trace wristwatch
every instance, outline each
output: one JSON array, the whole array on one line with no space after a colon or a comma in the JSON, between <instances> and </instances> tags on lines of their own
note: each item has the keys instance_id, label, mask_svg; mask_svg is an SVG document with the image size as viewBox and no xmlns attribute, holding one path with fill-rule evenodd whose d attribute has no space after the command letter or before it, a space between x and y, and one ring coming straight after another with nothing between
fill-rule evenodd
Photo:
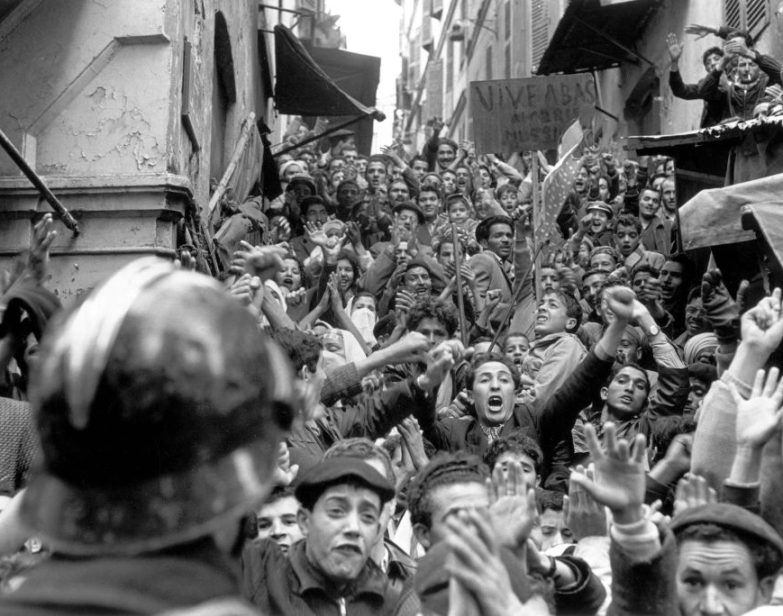
<instances>
[{"instance_id":1,"label":"wristwatch","mask_svg":"<svg viewBox=\"0 0 783 616\"><path fill-rule=\"evenodd\" d=\"M653 337L658 335L661 331L657 324L653 323L648 329L647 334L648 337Z\"/></svg>"}]
</instances>

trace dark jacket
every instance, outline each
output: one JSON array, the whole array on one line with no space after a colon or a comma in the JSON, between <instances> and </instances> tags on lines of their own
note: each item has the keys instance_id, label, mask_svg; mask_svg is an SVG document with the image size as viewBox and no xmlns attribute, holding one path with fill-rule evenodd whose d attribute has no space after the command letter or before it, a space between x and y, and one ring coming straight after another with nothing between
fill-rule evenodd
<instances>
[{"instance_id":1,"label":"dark jacket","mask_svg":"<svg viewBox=\"0 0 783 616\"><path fill-rule=\"evenodd\" d=\"M765 94L766 87L773 85L783 85L781 78L781 71L782 65L772 57L762 54L757 54L756 60L761 70L759 80L748 89L739 88L730 82L721 79L722 72L716 71L711 73L699 83L699 98L715 103L720 106L720 111L722 119L737 117L742 120L753 119L753 108L761 101Z\"/></svg>"},{"instance_id":2,"label":"dark jacket","mask_svg":"<svg viewBox=\"0 0 783 616\"><path fill-rule=\"evenodd\" d=\"M554 588L555 615L560 616L582 616L596 614L606 598L606 590L602 582L593 572L589 564L582 559L571 555L562 555L555 558L568 566L573 572L577 580L575 584L567 589Z\"/></svg>"},{"instance_id":3,"label":"dark jacket","mask_svg":"<svg viewBox=\"0 0 783 616\"><path fill-rule=\"evenodd\" d=\"M646 250L660 253L665 256L669 255L671 251L671 231L672 227L671 222L665 219L658 213L646 228L642 231L641 238L642 244Z\"/></svg>"},{"instance_id":4,"label":"dark jacket","mask_svg":"<svg viewBox=\"0 0 783 616\"><path fill-rule=\"evenodd\" d=\"M434 411L434 402L409 381L402 381L373 396L363 397L356 402L349 402L342 408L333 407L327 408L323 416L302 425L295 425L288 439L292 463L300 466L300 473L320 462L327 449L340 440L352 437L366 437L374 440L384 435L410 414L426 414Z\"/></svg>"},{"instance_id":5,"label":"dark jacket","mask_svg":"<svg viewBox=\"0 0 783 616\"><path fill-rule=\"evenodd\" d=\"M679 613L675 575L677 567L677 553L674 535L666 528L661 535L661 549L653 558L644 562L632 562L618 544L612 539L610 550L610 559L612 574L612 601L607 616L671 616Z\"/></svg>"},{"instance_id":6,"label":"dark jacket","mask_svg":"<svg viewBox=\"0 0 783 616\"><path fill-rule=\"evenodd\" d=\"M299 616L338 616L342 614L349 616L383 616L390 613L400 594L393 589L383 572L369 559L357 580L345 590L341 597L333 586L307 559L305 552L306 539L293 544L287 558L274 541L267 539L248 544L242 555L242 592L245 597L260 608L262 613L268 616L287 616L295 614Z\"/></svg>"},{"instance_id":7,"label":"dark jacket","mask_svg":"<svg viewBox=\"0 0 783 616\"><path fill-rule=\"evenodd\" d=\"M251 607L240 599L239 580L236 564L223 555L211 540L202 540L160 552L130 557L70 558L57 555L24 573L25 580L18 589L0 597L0 614L7 616L44 616L98 614L105 615L158 614L171 610L187 608L222 599L231 604L231 609L211 609L210 614L228 614L237 615L249 613Z\"/></svg>"},{"instance_id":8,"label":"dark jacket","mask_svg":"<svg viewBox=\"0 0 783 616\"><path fill-rule=\"evenodd\" d=\"M702 98L700 93L704 86L705 77L696 84L684 84L680 71L670 71L669 76L669 83L673 96L686 100L697 100ZM705 99L700 124L700 129L718 124L723 119L722 115L724 108L719 101Z\"/></svg>"},{"instance_id":9,"label":"dark jacket","mask_svg":"<svg viewBox=\"0 0 783 616\"><path fill-rule=\"evenodd\" d=\"M573 449L571 431L580 411L591 404L594 393L603 385L610 372L613 362L601 360L591 351L564 384L549 399L538 401L536 405L517 404L509 420L502 426L501 437L520 429L537 440L544 454L541 472L542 484L545 488L567 491L567 484ZM476 419L437 419L433 412L416 415L425 436L437 449L451 451L465 450L483 456L489 445L487 438Z\"/></svg>"}]
</instances>

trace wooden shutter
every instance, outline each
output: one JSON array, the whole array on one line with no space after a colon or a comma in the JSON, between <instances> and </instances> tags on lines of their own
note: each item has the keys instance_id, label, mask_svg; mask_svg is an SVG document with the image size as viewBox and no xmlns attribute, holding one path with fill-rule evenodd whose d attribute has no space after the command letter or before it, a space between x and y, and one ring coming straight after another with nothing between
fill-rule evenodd
<instances>
[{"instance_id":1,"label":"wooden shutter","mask_svg":"<svg viewBox=\"0 0 783 616\"><path fill-rule=\"evenodd\" d=\"M531 45L532 65L536 68L548 46L549 38L549 23L547 2L544 0L532 0L531 7L531 22L532 28Z\"/></svg>"},{"instance_id":2,"label":"wooden shutter","mask_svg":"<svg viewBox=\"0 0 783 616\"><path fill-rule=\"evenodd\" d=\"M746 0L746 9L745 13L746 19L746 29L754 40L757 40L761 34L770 22L770 13L769 0Z\"/></svg>"},{"instance_id":3,"label":"wooden shutter","mask_svg":"<svg viewBox=\"0 0 783 616\"><path fill-rule=\"evenodd\" d=\"M724 25L729 28L735 28L739 29L743 28L742 20L743 6L743 0L724 0Z\"/></svg>"}]
</instances>

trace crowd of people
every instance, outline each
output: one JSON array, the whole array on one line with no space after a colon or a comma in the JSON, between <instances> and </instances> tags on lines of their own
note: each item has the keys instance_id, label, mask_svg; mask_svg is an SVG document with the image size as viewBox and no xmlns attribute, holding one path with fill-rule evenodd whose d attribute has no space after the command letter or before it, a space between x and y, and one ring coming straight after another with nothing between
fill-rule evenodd
<instances>
[{"instance_id":1,"label":"crowd of people","mask_svg":"<svg viewBox=\"0 0 783 616\"><path fill-rule=\"evenodd\" d=\"M698 270L678 239L676 160L664 158L620 159L610 150L585 141L575 180L556 221L561 237L542 258L532 220L533 200L555 161L538 152L523 152L506 159L444 137L444 123L434 117L428 142L418 154L398 143L365 157L344 133L322 149L306 145L278 159L281 195L219 206L217 229L235 216L251 218L252 234L219 245L227 265L219 280L194 271L196 260L185 250L175 264L152 258L132 262L67 311L46 287L52 220L48 214L35 225L32 244L5 285L0 344L2 403L0 418L2 614L455 614L496 616L589 614L682 616L762 614L783 602L783 484L783 382L774 356L783 339L782 291L776 289L751 306L746 282L732 295L717 269ZM718 70L744 74L746 64L770 65L729 31L726 44L705 55L705 118L724 119L707 94ZM671 38L672 90L681 49ZM298 124L290 143L307 137Z\"/></svg>"}]
</instances>

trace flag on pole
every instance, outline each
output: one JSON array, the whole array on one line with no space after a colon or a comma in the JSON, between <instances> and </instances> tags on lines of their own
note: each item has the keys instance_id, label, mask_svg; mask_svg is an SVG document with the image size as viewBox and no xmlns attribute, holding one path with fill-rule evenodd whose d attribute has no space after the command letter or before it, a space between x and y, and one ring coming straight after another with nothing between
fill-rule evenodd
<instances>
[{"instance_id":1,"label":"flag on pole","mask_svg":"<svg viewBox=\"0 0 783 616\"><path fill-rule=\"evenodd\" d=\"M575 143L570 139L573 144L560 159L544 180L542 190L542 204L537 210L538 216L534 216L534 236L536 247L549 239L551 248L558 248L564 241L556 222L566 198L571 190L579 168L580 157L575 155L580 147L581 139ZM566 131L573 135L572 129Z\"/></svg>"}]
</instances>

